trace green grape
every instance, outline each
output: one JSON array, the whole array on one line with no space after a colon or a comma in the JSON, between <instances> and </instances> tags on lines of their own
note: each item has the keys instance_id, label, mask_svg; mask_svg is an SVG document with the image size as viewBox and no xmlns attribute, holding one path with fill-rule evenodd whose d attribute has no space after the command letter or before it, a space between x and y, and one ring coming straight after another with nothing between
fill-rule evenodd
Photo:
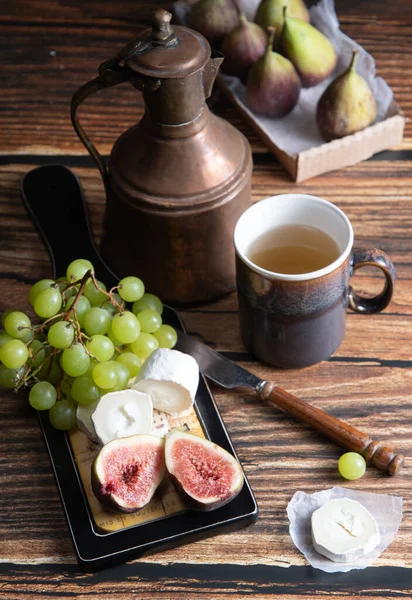
<instances>
[{"instance_id":1,"label":"green grape","mask_svg":"<svg viewBox=\"0 0 412 600\"><path fill-rule=\"evenodd\" d=\"M63 351L61 358L61 364L62 368L66 374L72 377L78 377L86 373L90 363L90 358L84 347L81 343L77 343Z\"/></svg>"},{"instance_id":2,"label":"green grape","mask_svg":"<svg viewBox=\"0 0 412 600\"><path fill-rule=\"evenodd\" d=\"M111 326L110 327L107 333L107 336L112 342L115 347L121 347L123 344L114 336Z\"/></svg>"},{"instance_id":3,"label":"green grape","mask_svg":"<svg viewBox=\"0 0 412 600\"><path fill-rule=\"evenodd\" d=\"M18 311L13 311L7 315L4 321L4 326L5 330L10 336L14 338L21 339L25 338L30 330L27 328L31 328L31 322L29 318L25 313Z\"/></svg>"},{"instance_id":4,"label":"green grape","mask_svg":"<svg viewBox=\"0 0 412 600\"><path fill-rule=\"evenodd\" d=\"M1 324L4 329L5 318L6 319L9 314L18 310L17 308L8 308L2 313L1 320Z\"/></svg>"},{"instance_id":5,"label":"green grape","mask_svg":"<svg viewBox=\"0 0 412 600\"><path fill-rule=\"evenodd\" d=\"M146 359L153 351L159 347L157 339L151 334L142 332L137 339L137 340L130 344L130 350L139 357L142 361Z\"/></svg>"},{"instance_id":6,"label":"green grape","mask_svg":"<svg viewBox=\"0 0 412 600\"><path fill-rule=\"evenodd\" d=\"M99 306L107 300L107 296L97 289L94 284L92 280L87 282L84 291L84 295L89 301L91 305L95 306ZM102 290L106 291L107 289L104 283L100 282L101 281L96 281L98 285Z\"/></svg>"},{"instance_id":7,"label":"green grape","mask_svg":"<svg viewBox=\"0 0 412 600\"><path fill-rule=\"evenodd\" d=\"M114 363L116 370L117 378L117 382L115 386L110 391L121 391L127 388L128 383L130 379L130 372L127 366L119 362L115 361Z\"/></svg>"},{"instance_id":8,"label":"green grape","mask_svg":"<svg viewBox=\"0 0 412 600\"><path fill-rule=\"evenodd\" d=\"M102 308L108 312L109 312L111 316L115 316L114 315L119 313L119 310L112 304L110 300L106 300L102 306L100 307ZM124 304L120 296L116 293L112 293L111 295L112 297L117 303L118 304L123 307Z\"/></svg>"},{"instance_id":9,"label":"green grape","mask_svg":"<svg viewBox=\"0 0 412 600\"><path fill-rule=\"evenodd\" d=\"M88 335L93 335L98 334L105 335L109 329L111 320L110 314L105 310L101 308L97 307L93 307L86 312L84 319L84 328Z\"/></svg>"},{"instance_id":10,"label":"green grape","mask_svg":"<svg viewBox=\"0 0 412 600\"><path fill-rule=\"evenodd\" d=\"M147 333L153 333L158 330L162 323L162 319L160 314L156 311L152 309L144 309L138 313L137 317L139 321L141 327L141 331Z\"/></svg>"},{"instance_id":11,"label":"green grape","mask_svg":"<svg viewBox=\"0 0 412 600\"><path fill-rule=\"evenodd\" d=\"M91 262L85 259L76 259L70 263L67 269L66 274L67 279L70 283L81 280L84 276L90 269L94 274L94 268Z\"/></svg>"},{"instance_id":12,"label":"green grape","mask_svg":"<svg viewBox=\"0 0 412 600\"><path fill-rule=\"evenodd\" d=\"M81 328L83 329L85 316L87 312L91 309L91 305L88 299L84 296L80 296L77 301L75 308L76 316ZM65 313L72 307L75 297L73 296L66 302L65 307Z\"/></svg>"},{"instance_id":13,"label":"green grape","mask_svg":"<svg viewBox=\"0 0 412 600\"><path fill-rule=\"evenodd\" d=\"M127 302L133 302L137 301L141 299L144 293L145 289L144 285L141 279L133 276L128 277L124 278L119 282L118 289L119 294L121 298Z\"/></svg>"},{"instance_id":14,"label":"green grape","mask_svg":"<svg viewBox=\"0 0 412 600\"><path fill-rule=\"evenodd\" d=\"M98 363L93 357L92 359L91 357L89 366L87 370L84 374L84 376L92 377L93 372L94 368Z\"/></svg>"},{"instance_id":15,"label":"green grape","mask_svg":"<svg viewBox=\"0 0 412 600\"><path fill-rule=\"evenodd\" d=\"M62 303L62 297L60 291L52 287L41 290L34 301L34 309L37 315L42 318L46 319L56 315L59 311Z\"/></svg>"},{"instance_id":16,"label":"green grape","mask_svg":"<svg viewBox=\"0 0 412 600\"><path fill-rule=\"evenodd\" d=\"M45 359L46 355L43 343L39 340L35 340L30 344L31 364L34 368L38 367L43 363Z\"/></svg>"},{"instance_id":17,"label":"green grape","mask_svg":"<svg viewBox=\"0 0 412 600\"><path fill-rule=\"evenodd\" d=\"M0 360L7 368L12 369L17 369L23 365L26 361L28 357L28 349L26 345L20 340L16 339L12 339L1 346L0 351Z\"/></svg>"},{"instance_id":18,"label":"green grape","mask_svg":"<svg viewBox=\"0 0 412 600\"><path fill-rule=\"evenodd\" d=\"M160 299L156 295L149 293L145 293L142 298L133 303L132 312L136 315L141 311L147 309L151 309L157 311L161 315L163 311L163 305Z\"/></svg>"},{"instance_id":19,"label":"green grape","mask_svg":"<svg viewBox=\"0 0 412 600\"><path fill-rule=\"evenodd\" d=\"M0 347L7 342L13 339L12 337L3 330L0 330Z\"/></svg>"},{"instance_id":20,"label":"green grape","mask_svg":"<svg viewBox=\"0 0 412 600\"><path fill-rule=\"evenodd\" d=\"M123 313L115 315L111 324L111 330L114 336L118 339L121 344L129 344L135 341L138 337L140 333L140 325L136 316L131 311L124 311Z\"/></svg>"},{"instance_id":21,"label":"green grape","mask_svg":"<svg viewBox=\"0 0 412 600\"><path fill-rule=\"evenodd\" d=\"M47 381L53 384L57 382L61 375L61 370L59 362L59 358L56 354L56 356L48 356L43 363L37 375L39 379L47 379Z\"/></svg>"},{"instance_id":22,"label":"green grape","mask_svg":"<svg viewBox=\"0 0 412 600\"><path fill-rule=\"evenodd\" d=\"M72 324L65 321L60 321L51 325L48 334L48 340L49 344L55 348L61 349L66 348L70 346L74 339L74 328Z\"/></svg>"},{"instance_id":23,"label":"green grape","mask_svg":"<svg viewBox=\"0 0 412 600\"><path fill-rule=\"evenodd\" d=\"M32 407L37 410L48 410L55 404L57 396L56 390L54 386L50 383L46 381L42 381L35 384L31 389L29 395L29 402Z\"/></svg>"},{"instance_id":24,"label":"green grape","mask_svg":"<svg viewBox=\"0 0 412 600\"><path fill-rule=\"evenodd\" d=\"M174 328L166 324L162 324L156 332L152 333L157 340L160 348L166 348L171 349L176 345L177 341L177 334Z\"/></svg>"},{"instance_id":25,"label":"green grape","mask_svg":"<svg viewBox=\"0 0 412 600\"><path fill-rule=\"evenodd\" d=\"M341 456L338 462L338 470L342 477L348 480L355 480L360 478L364 475L366 468L366 464L365 460L362 455L355 452L347 452Z\"/></svg>"},{"instance_id":26,"label":"green grape","mask_svg":"<svg viewBox=\"0 0 412 600\"><path fill-rule=\"evenodd\" d=\"M58 430L68 430L72 428L76 425L76 409L74 405L67 399L63 399L56 402L49 411L49 416L51 424Z\"/></svg>"},{"instance_id":27,"label":"green grape","mask_svg":"<svg viewBox=\"0 0 412 600\"><path fill-rule=\"evenodd\" d=\"M67 277L58 277L55 282L58 286L59 291L63 294L63 290L64 290L64 294L67 300L71 296L75 295L79 288L79 286L77 286L70 284L66 278ZM70 285L72 287L67 287Z\"/></svg>"},{"instance_id":28,"label":"green grape","mask_svg":"<svg viewBox=\"0 0 412 600\"><path fill-rule=\"evenodd\" d=\"M114 361L109 361L100 363L94 368L93 373L93 379L96 385L101 388L106 390L115 387L118 382L117 367Z\"/></svg>"},{"instance_id":29,"label":"green grape","mask_svg":"<svg viewBox=\"0 0 412 600\"><path fill-rule=\"evenodd\" d=\"M34 338L35 333L33 329L26 329L26 334L21 338L20 338L25 344L29 344Z\"/></svg>"},{"instance_id":30,"label":"green grape","mask_svg":"<svg viewBox=\"0 0 412 600\"><path fill-rule=\"evenodd\" d=\"M75 378L72 384L71 392L74 399L77 402L82 405L87 405L91 404L95 402L100 399L101 393L99 388L93 381L92 377L84 376L80 376L82 377Z\"/></svg>"},{"instance_id":31,"label":"green grape","mask_svg":"<svg viewBox=\"0 0 412 600\"><path fill-rule=\"evenodd\" d=\"M0 363L0 386L9 389L13 389L15 385L15 379L20 369L9 369L4 365Z\"/></svg>"},{"instance_id":32,"label":"green grape","mask_svg":"<svg viewBox=\"0 0 412 600\"><path fill-rule=\"evenodd\" d=\"M34 284L31 288L29 294L29 301L32 306L34 306L34 303L39 293L43 290L47 288L49 288L55 285L55 281L54 281L50 279L42 279Z\"/></svg>"},{"instance_id":33,"label":"green grape","mask_svg":"<svg viewBox=\"0 0 412 600\"><path fill-rule=\"evenodd\" d=\"M72 380L69 378L64 377L60 384L60 390L63 395L72 401L73 400L71 390L72 384Z\"/></svg>"},{"instance_id":34,"label":"green grape","mask_svg":"<svg viewBox=\"0 0 412 600\"><path fill-rule=\"evenodd\" d=\"M124 352L117 357L116 362L119 362L125 365L128 369L130 373L130 377L134 377L138 375L142 363L139 357L135 354L131 352Z\"/></svg>"},{"instance_id":35,"label":"green grape","mask_svg":"<svg viewBox=\"0 0 412 600\"><path fill-rule=\"evenodd\" d=\"M111 359L114 353L114 346L112 342L108 337L99 334L95 334L86 342L86 346L91 355L95 357L99 362L105 362Z\"/></svg>"}]
</instances>

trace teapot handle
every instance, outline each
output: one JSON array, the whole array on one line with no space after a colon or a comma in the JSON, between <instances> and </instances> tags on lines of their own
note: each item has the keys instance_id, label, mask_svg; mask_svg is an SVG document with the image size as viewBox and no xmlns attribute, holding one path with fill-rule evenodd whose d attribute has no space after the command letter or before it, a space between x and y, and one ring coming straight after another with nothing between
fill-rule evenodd
<instances>
[{"instance_id":1,"label":"teapot handle","mask_svg":"<svg viewBox=\"0 0 412 600\"><path fill-rule=\"evenodd\" d=\"M130 80L128 71L124 68L118 65L110 64L109 68L104 68L109 62L101 64L100 75L81 86L74 94L71 101L71 118L73 126L79 138L96 163L102 177L107 197L109 189L109 176L108 169L100 154L80 123L77 114L77 110L80 104L89 96L103 89L114 86Z\"/></svg>"}]
</instances>

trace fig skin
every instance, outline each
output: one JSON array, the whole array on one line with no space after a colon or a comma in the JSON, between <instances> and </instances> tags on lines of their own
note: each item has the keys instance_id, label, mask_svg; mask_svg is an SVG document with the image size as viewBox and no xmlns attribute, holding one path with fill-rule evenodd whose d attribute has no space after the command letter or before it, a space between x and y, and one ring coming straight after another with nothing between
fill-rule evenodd
<instances>
[{"instance_id":1,"label":"fig skin","mask_svg":"<svg viewBox=\"0 0 412 600\"><path fill-rule=\"evenodd\" d=\"M247 20L246 16L242 13L240 16L240 24L230 34L226 36L223 42L222 51L224 55L224 59L221 69L224 73L238 77L241 81L245 82L249 71L254 62L264 54L266 46L266 35L263 29L258 25Z\"/></svg>"},{"instance_id":2,"label":"fig skin","mask_svg":"<svg viewBox=\"0 0 412 600\"><path fill-rule=\"evenodd\" d=\"M164 440L156 436L140 434L124 438L119 438L105 444L93 462L91 469L91 481L92 489L96 497L105 507L114 512L133 513L139 510L149 503L163 480L165 475L164 452ZM108 491L104 492L103 489L108 487L109 478L105 479L106 473L99 473L99 470L103 468L103 463L106 456L120 448L133 448L138 456L139 448L145 445L151 444L159 453L160 462L156 476L151 483L150 494L149 492L144 502L140 502L137 506L125 506L116 501L116 492L114 488L113 492ZM117 498L121 498L117 493Z\"/></svg>"},{"instance_id":3,"label":"fig skin","mask_svg":"<svg viewBox=\"0 0 412 600\"><path fill-rule=\"evenodd\" d=\"M308 23L310 22L310 17L308 9L302 0L262 0L258 7L255 18L255 22L266 31L268 27L274 27L276 30L274 41L276 47L281 37L284 24L284 7L287 6L288 15L296 19L299 19Z\"/></svg>"},{"instance_id":4,"label":"fig skin","mask_svg":"<svg viewBox=\"0 0 412 600\"><path fill-rule=\"evenodd\" d=\"M193 29L199 32L208 40L212 47L218 48L222 42L225 36L229 34L233 29L239 25L240 14L238 9L233 0L199 0L191 9L188 16L188 26Z\"/></svg>"},{"instance_id":5,"label":"fig skin","mask_svg":"<svg viewBox=\"0 0 412 600\"><path fill-rule=\"evenodd\" d=\"M272 51L274 29L270 28L271 30L265 53L262 57L257 60L250 70L247 81L247 102L253 112L275 118L281 118L290 113L298 102L301 88L301 83L298 75L293 65L289 60L277 53Z\"/></svg>"},{"instance_id":6,"label":"fig skin","mask_svg":"<svg viewBox=\"0 0 412 600\"><path fill-rule=\"evenodd\" d=\"M233 500L240 492L243 486L244 480L243 473L237 460L225 450L213 442L190 433L179 430L172 430L166 439L165 456L166 470L171 481L182 498L190 508L203 512L208 512L224 506ZM213 458L216 452L225 459L226 463L224 466L222 460L219 461L220 476L223 474L222 470L226 468L236 475L235 480L230 483L234 486L229 488L227 496L213 501L203 501L193 496L179 478L179 473L175 472L179 470L179 465L175 465L173 460L172 453L173 445L176 440L186 440L192 445L194 441L201 449L201 453L208 454ZM185 476L188 470L185 470ZM196 481L192 483L195 485Z\"/></svg>"},{"instance_id":7,"label":"fig skin","mask_svg":"<svg viewBox=\"0 0 412 600\"><path fill-rule=\"evenodd\" d=\"M282 54L292 62L302 82L302 87L311 87L319 83L331 75L336 68L337 58L335 50L331 42L318 30L310 24L295 18L290 17L285 6L284 13L285 23L283 29L280 43Z\"/></svg>"},{"instance_id":8,"label":"fig skin","mask_svg":"<svg viewBox=\"0 0 412 600\"><path fill-rule=\"evenodd\" d=\"M337 77L326 89L319 100L317 110L317 123L322 136L327 141L344 137L364 129L373 123L376 118L376 103L372 91L367 83L356 71L357 52L354 50L351 62L347 70Z\"/></svg>"}]
</instances>

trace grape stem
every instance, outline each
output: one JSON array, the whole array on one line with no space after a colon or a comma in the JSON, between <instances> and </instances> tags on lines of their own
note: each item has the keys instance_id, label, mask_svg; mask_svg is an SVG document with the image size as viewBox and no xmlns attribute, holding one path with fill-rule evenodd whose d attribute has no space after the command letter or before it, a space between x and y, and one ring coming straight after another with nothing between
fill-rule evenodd
<instances>
[{"instance_id":1,"label":"grape stem","mask_svg":"<svg viewBox=\"0 0 412 600\"><path fill-rule=\"evenodd\" d=\"M85 273L85 274L81 280L80 279L80 287L74 298L73 302L71 306L67 312L64 318L64 320L69 321L79 299L83 294L86 284L90 277L93 277L91 269ZM78 285L79 282L74 282Z\"/></svg>"},{"instance_id":2,"label":"grape stem","mask_svg":"<svg viewBox=\"0 0 412 600\"><path fill-rule=\"evenodd\" d=\"M118 286L115 286L108 292L104 290L99 287L97 281L92 272L91 277L93 282L97 290L103 294L103 295L107 296L113 306L118 309L120 313L124 313L124 308L114 299L112 295L113 291L118 289Z\"/></svg>"}]
</instances>

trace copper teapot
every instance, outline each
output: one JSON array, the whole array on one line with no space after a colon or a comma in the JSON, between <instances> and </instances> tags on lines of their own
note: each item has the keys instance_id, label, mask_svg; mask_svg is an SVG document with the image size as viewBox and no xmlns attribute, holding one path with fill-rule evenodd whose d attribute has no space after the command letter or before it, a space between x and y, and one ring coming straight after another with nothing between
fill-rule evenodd
<instances>
[{"instance_id":1,"label":"copper teapot","mask_svg":"<svg viewBox=\"0 0 412 600\"><path fill-rule=\"evenodd\" d=\"M244 136L228 122L211 113L206 103L223 57L211 49L206 39L199 33L183 26L170 27L171 14L163 9L153 11L152 28L126 46L117 56L99 65L99 76L82 86L73 96L71 107L72 122L77 134L97 164L104 182L107 199L101 254L110 267L120 276L135 274L142 278L148 291L158 294L164 301L175 304L204 302L223 295L235 289L235 264L232 238L235 224L240 215L251 203L251 182L252 162L250 146ZM79 123L76 112L80 103L93 93L127 81L143 93L145 113L141 121L123 133L115 143L107 166Z\"/></svg>"}]
</instances>

